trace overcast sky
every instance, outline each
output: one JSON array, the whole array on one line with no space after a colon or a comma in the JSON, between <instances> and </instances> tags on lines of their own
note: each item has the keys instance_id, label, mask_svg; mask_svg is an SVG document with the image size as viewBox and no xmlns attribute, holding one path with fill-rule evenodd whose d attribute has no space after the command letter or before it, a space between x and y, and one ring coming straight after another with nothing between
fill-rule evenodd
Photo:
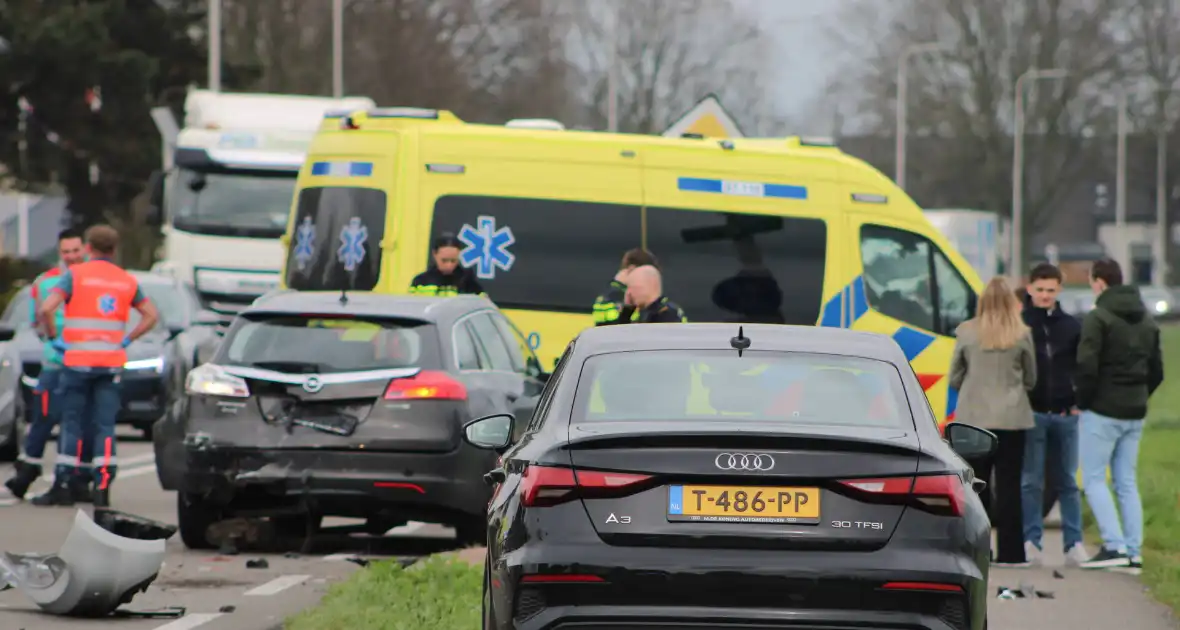
<instances>
[{"instance_id":1,"label":"overcast sky","mask_svg":"<svg viewBox=\"0 0 1180 630\"><path fill-rule=\"evenodd\" d=\"M771 75L777 82L770 92L780 110L792 123L804 127L793 131L801 133L828 133L825 120L811 120L817 100L823 92L829 79L836 76L843 62L841 51L835 49L826 34L838 26L836 17L849 0L738 0L750 11L758 16L758 20L775 46L775 58L771 64Z\"/></svg>"}]
</instances>

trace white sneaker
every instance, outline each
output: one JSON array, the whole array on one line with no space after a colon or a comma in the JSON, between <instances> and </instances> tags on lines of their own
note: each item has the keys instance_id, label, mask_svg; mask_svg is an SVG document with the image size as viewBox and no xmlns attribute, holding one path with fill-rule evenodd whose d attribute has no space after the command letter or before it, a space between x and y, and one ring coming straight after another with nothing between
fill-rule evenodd
<instances>
[{"instance_id":1,"label":"white sneaker","mask_svg":"<svg viewBox=\"0 0 1180 630\"><path fill-rule=\"evenodd\" d=\"M1078 567L1084 562L1088 561L1090 557L1082 543L1077 543L1065 552L1065 565L1069 567Z\"/></svg>"},{"instance_id":2,"label":"white sneaker","mask_svg":"<svg viewBox=\"0 0 1180 630\"><path fill-rule=\"evenodd\" d=\"M1029 566L1034 567L1039 567L1043 565L1043 555L1041 549L1037 547L1032 541L1026 541L1024 545L1025 557Z\"/></svg>"}]
</instances>

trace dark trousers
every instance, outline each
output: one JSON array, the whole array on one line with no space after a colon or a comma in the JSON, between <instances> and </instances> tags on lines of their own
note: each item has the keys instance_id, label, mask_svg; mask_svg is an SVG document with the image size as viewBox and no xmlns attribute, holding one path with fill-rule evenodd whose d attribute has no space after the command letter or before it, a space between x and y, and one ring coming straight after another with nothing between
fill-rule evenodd
<instances>
[{"instance_id":1,"label":"dark trousers","mask_svg":"<svg viewBox=\"0 0 1180 630\"><path fill-rule=\"evenodd\" d=\"M121 406L121 375L119 371L64 368L59 380L61 410L58 458L54 473L64 478L85 473L81 468L87 448L92 454L93 479L99 490L105 490L114 477L117 468L115 426Z\"/></svg>"},{"instance_id":2,"label":"dark trousers","mask_svg":"<svg viewBox=\"0 0 1180 630\"><path fill-rule=\"evenodd\" d=\"M61 405L60 375L62 370L59 366L48 369L43 368L38 379L38 385L33 391L32 405L29 411L30 421L28 433L25 438L24 452L21 456L21 460L29 464L40 466L45 448L60 419ZM88 471L93 454L84 446L80 466Z\"/></svg>"},{"instance_id":3,"label":"dark trousers","mask_svg":"<svg viewBox=\"0 0 1180 630\"><path fill-rule=\"evenodd\" d=\"M991 490L982 493L981 498L997 534L997 546L994 561L1001 563L1025 563L1022 506L1022 476L1027 430L992 430L998 438L998 448L993 461L977 466L976 477L989 482Z\"/></svg>"}]
</instances>

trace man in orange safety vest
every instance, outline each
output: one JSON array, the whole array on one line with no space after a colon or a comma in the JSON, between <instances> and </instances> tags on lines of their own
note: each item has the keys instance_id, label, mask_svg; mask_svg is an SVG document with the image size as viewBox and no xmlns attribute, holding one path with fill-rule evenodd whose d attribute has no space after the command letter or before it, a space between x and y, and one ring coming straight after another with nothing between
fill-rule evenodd
<instances>
[{"instance_id":1,"label":"man in orange safety vest","mask_svg":"<svg viewBox=\"0 0 1180 630\"><path fill-rule=\"evenodd\" d=\"M117 467L115 426L121 407L121 373L126 361L126 346L154 328L158 320L157 308L144 297L136 278L113 262L119 237L115 229L106 225L96 225L85 231L85 239L89 260L68 267L41 306L41 314L49 335L63 355L63 368L59 383L61 416L54 484L49 492L33 499L34 505L72 505L81 487L93 484L93 504L95 508L109 508L109 486ZM83 442L93 446L92 479L81 466ZM53 312L64 303L64 316L60 339L55 328ZM133 307L142 314L139 322L128 335L126 328Z\"/></svg>"}]
</instances>

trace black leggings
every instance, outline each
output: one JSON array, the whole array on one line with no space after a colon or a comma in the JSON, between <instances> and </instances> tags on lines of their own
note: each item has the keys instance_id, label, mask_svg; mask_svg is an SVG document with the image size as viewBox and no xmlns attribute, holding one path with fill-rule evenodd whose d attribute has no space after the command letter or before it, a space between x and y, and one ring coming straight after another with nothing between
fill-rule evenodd
<instances>
[{"instance_id":1,"label":"black leggings","mask_svg":"<svg viewBox=\"0 0 1180 630\"><path fill-rule=\"evenodd\" d=\"M997 547L994 560L1000 563L1025 563L1023 532L1021 485L1026 430L992 430L998 438L998 448L993 460L977 467L975 476L989 483L989 489L981 494L981 499L997 533Z\"/></svg>"}]
</instances>

